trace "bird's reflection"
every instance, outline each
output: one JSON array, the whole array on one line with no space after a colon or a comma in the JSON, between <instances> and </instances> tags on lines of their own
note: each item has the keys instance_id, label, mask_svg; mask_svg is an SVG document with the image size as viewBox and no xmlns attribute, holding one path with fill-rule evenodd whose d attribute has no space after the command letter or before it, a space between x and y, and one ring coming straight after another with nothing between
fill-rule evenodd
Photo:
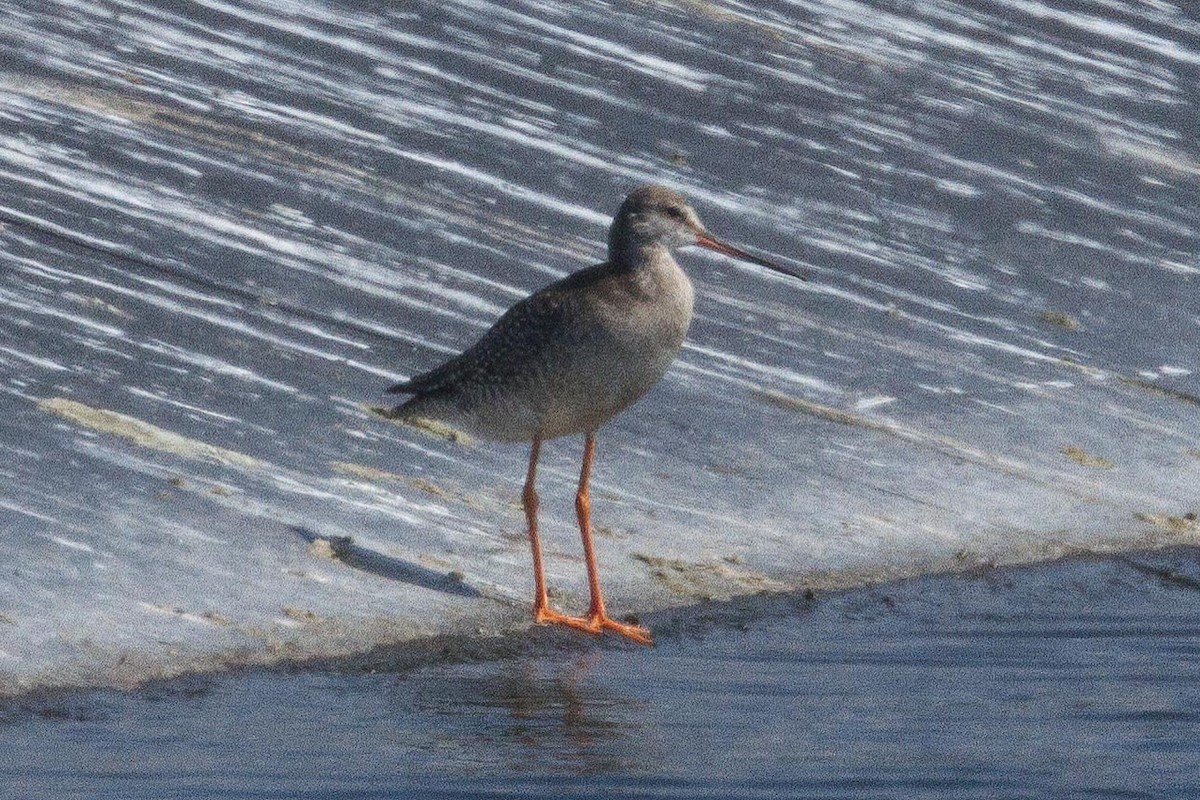
<instances>
[{"instance_id":1,"label":"bird's reflection","mask_svg":"<svg viewBox=\"0 0 1200 800\"><path fill-rule=\"evenodd\" d=\"M644 712L648 701L622 694L619 682L604 674L601 653L591 653L565 660L522 658L460 667L422 680L426 685L409 697L418 697L414 711L436 714L440 731L440 747L457 750L480 769L499 768L515 773L558 771L569 774L603 774L628 771L640 764L651 763L655 746Z\"/></svg>"}]
</instances>

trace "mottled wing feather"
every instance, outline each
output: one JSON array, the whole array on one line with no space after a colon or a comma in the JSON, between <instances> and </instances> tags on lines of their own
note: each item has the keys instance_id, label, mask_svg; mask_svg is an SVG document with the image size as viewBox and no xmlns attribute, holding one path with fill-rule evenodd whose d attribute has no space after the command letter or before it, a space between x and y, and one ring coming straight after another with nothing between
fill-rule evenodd
<instances>
[{"instance_id":1,"label":"mottled wing feather","mask_svg":"<svg viewBox=\"0 0 1200 800\"><path fill-rule=\"evenodd\" d=\"M569 323L564 305L574 288L604 277L598 266L582 270L548 286L514 305L473 345L461 354L433 369L389 388L387 392L424 395L450 389L462 381L472 379L498 381L520 371L529 365L537 365L544 348L566 333Z\"/></svg>"},{"instance_id":2,"label":"mottled wing feather","mask_svg":"<svg viewBox=\"0 0 1200 800\"><path fill-rule=\"evenodd\" d=\"M385 392L392 394L418 394L435 388L453 380L455 376L461 373L462 369L461 363L466 353L457 356L433 369L388 387Z\"/></svg>"}]
</instances>

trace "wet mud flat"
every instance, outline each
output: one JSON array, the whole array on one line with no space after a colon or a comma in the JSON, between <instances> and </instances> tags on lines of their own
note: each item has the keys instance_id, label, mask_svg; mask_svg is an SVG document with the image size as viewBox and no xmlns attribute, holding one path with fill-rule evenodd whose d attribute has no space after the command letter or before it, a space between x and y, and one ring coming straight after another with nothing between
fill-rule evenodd
<instances>
[{"instance_id":1,"label":"wet mud flat","mask_svg":"<svg viewBox=\"0 0 1200 800\"><path fill-rule=\"evenodd\" d=\"M388 651L299 670L254 670L160 682L132 691L61 692L7 700L0 710L6 745L0 764L0 796L16 798L169 797L720 797L1195 798L1200 787L1200 548L1180 547L914 579L837 592L763 595L694 607L649 621L659 630L659 646L649 650L542 630L525 633L505 652L462 654L452 662L412 669Z\"/></svg>"}]
</instances>

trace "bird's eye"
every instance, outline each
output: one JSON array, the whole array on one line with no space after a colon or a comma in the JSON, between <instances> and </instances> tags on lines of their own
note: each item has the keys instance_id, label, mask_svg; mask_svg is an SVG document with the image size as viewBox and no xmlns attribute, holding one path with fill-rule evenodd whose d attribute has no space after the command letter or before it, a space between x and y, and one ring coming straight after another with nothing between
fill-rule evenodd
<instances>
[{"instance_id":1,"label":"bird's eye","mask_svg":"<svg viewBox=\"0 0 1200 800\"><path fill-rule=\"evenodd\" d=\"M665 213L669 216L676 219L685 219L686 215L683 209L677 206L673 206L665 208Z\"/></svg>"}]
</instances>

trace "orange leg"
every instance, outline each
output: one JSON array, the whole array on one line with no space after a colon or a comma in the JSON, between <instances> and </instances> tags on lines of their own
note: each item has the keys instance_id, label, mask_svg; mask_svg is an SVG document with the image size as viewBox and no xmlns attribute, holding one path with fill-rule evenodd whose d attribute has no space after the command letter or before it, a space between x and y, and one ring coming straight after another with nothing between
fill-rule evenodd
<instances>
[{"instance_id":1,"label":"orange leg","mask_svg":"<svg viewBox=\"0 0 1200 800\"><path fill-rule=\"evenodd\" d=\"M598 630L610 630L643 644L653 644L649 631L644 627L617 622L607 615L600 585L597 561L592 539L591 510L589 485L595 452L595 433L591 432L586 435L584 454L576 500L576 508L586 562L591 600L587 618Z\"/></svg>"},{"instance_id":2,"label":"orange leg","mask_svg":"<svg viewBox=\"0 0 1200 800\"><path fill-rule=\"evenodd\" d=\"M532 551L535 581L534 617L536 622L562 624L596 634L602 631L601 627L588 618L574 617L562 614L549 607L547 587L544 574L537 517L539 502L535 487L537 462L539 458L541 441L539 437L532 441L529 464L523 494L523 503Z\"/></svg>"}]
</instances>

